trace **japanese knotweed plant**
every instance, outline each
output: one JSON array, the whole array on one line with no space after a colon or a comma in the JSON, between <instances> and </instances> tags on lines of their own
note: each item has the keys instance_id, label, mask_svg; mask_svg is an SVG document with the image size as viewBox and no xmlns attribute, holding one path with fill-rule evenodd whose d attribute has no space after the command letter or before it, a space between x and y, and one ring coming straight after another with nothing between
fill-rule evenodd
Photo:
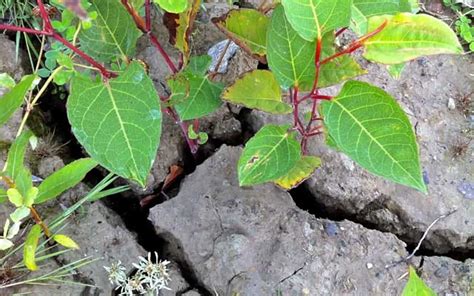
<instances>
[{"instance_id":1,"label":"japanese knotweed plant","mask_svg":"<svg viewBox=\"0 0 474 296\"><path fill-rule=\"evenodd\" d=\"M58 84L70 83L70 94L67 100L67 114L74 134L93 160L83 160L92 167L94 161L111 172L145 186L147 177L155 159L161 136L162 112L171 116L180 127L192 153L196 153L199 144L206 140L206 135L199 131L199 119L216 111L225 101L276 114L293 114L293 120L286 125L266 125L248 141L238 163L238 178L242 187L271 181L286 189L291 189L310 176L321 163L318 157L309 154L308 143L313 137L323 136L329 146L347 155L368 171L398 183L428 192L421 174L418 148L414 132L406 115L393 97L382 89L367 83L352 80L345 83L338 95L333 97L323 94L322 89L367 73L350 55L359 49L364 49L363 57L372 62L389 65L392 73L398 74L405 63L422 56L437 54L461 54L462 48L454 32L443 22L428 15L416 14L417 2L412 0L284 0L271 3L264 1L258 9L235 9L212 21L246 52L268 66L269 70L255 70L245 74L228 87L214 81L214 73L208 73L211 61L209 56L191 57L191 35L194 21L201 6L201 0L107 0L73 1L57 0L49 2L61 12L60 16L51 16L42 0L36 0L43 24L42 28L26 28L3 24L0 30L13 30L47 37L51 44L45 55L44 66L36 73ZM137 39L144 34L169 68L166 93L159 95L142 62L134 60ZM163 10L163 22L169 30L169 40L179 52L179 59L174 60L166 53L152 29L152 12L155 8ZM17 96L0 100L1 116L7 118L23 103ZM342 48L336 46L339 35L349 28L359 37ZM11 188L18 188L23 180L20 174L8 174L8 169L3 177ZM27 101L26 114L34 107L36 100ZM29 190L19 192L25 201L29 199ZM309 112L305 112L304 105L309 105Z\"/></svg>"}]
</instances>

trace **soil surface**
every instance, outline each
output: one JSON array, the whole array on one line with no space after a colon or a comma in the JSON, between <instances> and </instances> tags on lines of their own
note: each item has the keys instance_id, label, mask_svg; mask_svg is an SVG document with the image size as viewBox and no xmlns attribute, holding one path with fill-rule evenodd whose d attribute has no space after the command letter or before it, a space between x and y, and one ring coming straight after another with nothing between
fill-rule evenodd
<instances>
[{"instance_id":1,"label":"soil surface","mask_svg":"<svg viewBox=\"0 0 474 296\"><path fill-rule=\"evenodd\" d=\"M274 116L225 103L214 115L201 120L200 125L210 138L194 158L188 150L179 128L171 119L165 117L160 147L145 190L122 179L115 183L132 185L130 191L87 205L73 217L64 232L80 244L81 250L60 256L41 272L90 256L99 259L72 276L74 280L91 286L26 286L0 291L0 296L26 292L35 295L111 295L115 293L104 268L119 260L133 272L132 264L149 252L158 252L161 258L170 261L171 291L161 291L159 295L399 295L406 283L408 263L418 267L423 279L439 295L474 295L474 131L474 112L472 104L474 89L474 61L471 55L421 58L408 64L399 80L392 79L384 67L363 61L357 53L359 62L370 73L357 79L378 85L395 97L409 116L418 137L424 177L429 189L428 196L371 175L345 156L326 147L322 138L310 142L310 151L322 158L323 164L308 181L288 193L271 184L242 188L237 185L236 164L246 140L267 123L287 123L293 120L288 116ZM65 117L64 102L54 95L45 95L29 127L39 135L41 150L27 152L27 162L35 176L44 178L73 159L82 157L84 153L73 137ZM212 17L220 16L231 8L226 1L207 1L197 19L193 54L206 54L211 47L227 38L211 22ZM96 169L82 184L39 209L44 213L55 214L84 196L107 172ZM164 81L169 74L165 63L144 37L139 43L137 57L150 65L150 74L159 92L165 95ZM0 34L0 73L7 72L18 81L28 70L24 56L15 62L15 42ZM238 48L225 73L216 75L216 79L228 84L244 73L262 66ZM4 164L8 146L14 138L22 116L21 110L4 126L0 127L0 167ZM178 54L167 42L168 37L156 14L155 29L166 49L176 61ZM414 248L430 224L437 218L452 213L434 225L416 254L409 262L403 261ZM173 167L183 171L172 185L163 190L163 183ZM13 209L4 203L0 207L0 223ZM328 94L336 94L341 85L323 90ZM339 42L344 43L353 36L345 33ZM246 5L259 5L260 1L240 1Z\"/></svg>"}]
</instances>

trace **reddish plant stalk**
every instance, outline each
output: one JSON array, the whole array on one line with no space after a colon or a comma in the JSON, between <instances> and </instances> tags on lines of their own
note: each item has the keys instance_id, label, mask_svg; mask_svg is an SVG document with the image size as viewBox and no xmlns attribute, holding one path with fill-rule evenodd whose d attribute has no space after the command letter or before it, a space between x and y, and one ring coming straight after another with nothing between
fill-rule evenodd
<instances>
[{"instance_id":1,"label":"reddish plant stalk","mask_svg":"<svg viewBox=\"0 0 474 296\"><path fill-rule=\"evenodd\" d=\"M121 0L121 2L134 20L138 29L140 30L149 37L150 41L157 49L167 65L173 74L178 73L178 69L174 64L170 57L167 53L163 48L158 39L152 32L151 27L151 2L148 0L146 0L145 5L145 20L141 17L135 9L129 4L128 0Z\"/></svg>"},{"instance_id":2,"label":"reddish plant stalk","mask_svg":"<svg viewBox=\"0 0 474 296\"><path fill-rule=\"evenodd\" d=\"M321 61L321 65L329 62L343 55L352 53L361 47L364 46L364 42L379 33L386 27L388 21L384 21L380 26L373 31L361 37L350 44L343 50L333 55L328 57Z\"/></svg>"},{"instance_id":3,"label":"reddish plant stalk","mask_svg":"<svg viewBox=\"0 0 474 296\"><path fill-rule=\"evenodd\" d=\"M43 21L43 30L38 30L27 28L20 27L12 25L0 24L0 30L4 30L17 31L24 32L30 34L49 36L60 42L70 49L100 71L101 75L107 79L117 76L115 74L110 72L101 64L72 44L65 39L59 34L55 31L51 24L51 21L42 1L41 0L37 0L37 3L40 10L41 17Z\"/></svg>"},{"instance_id":4,"label":"reddish plant stalk","mask_svg":"<svg viewBox=\"0 0 474 296\"><path fill-rule=\"evenodd\" d=\"M189 127L187 123L181 120L180 120L179 116L176 112L172 107L166 107L165 112L174 120L177 125L179 125L183 135L192 154L196 154L198 149L198 145L196 141L189 138L188 133L188 131ZM160 97L161 101L167 103L165 102L169 101L169 97Z\"/></svg>"}]
</instances>

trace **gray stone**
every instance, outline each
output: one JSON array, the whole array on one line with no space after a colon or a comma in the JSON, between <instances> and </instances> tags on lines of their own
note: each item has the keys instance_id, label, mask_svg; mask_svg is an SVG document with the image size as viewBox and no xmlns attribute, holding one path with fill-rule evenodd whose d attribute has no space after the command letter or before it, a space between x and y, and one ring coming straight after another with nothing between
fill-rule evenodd
<instances>
[{"instance_id":1,"label":"gray stone","mask_svg":"<svg viewBox=\"0 0 474 296\"><path fill-rule=\"evenodd\" d=\"M386 266L406 256L405 244L392 235L368 229L348 221L334 222L317 218L297 208L287 193L270 184L246 188L238 187L236 165L241 149L224 146L217 153L197 168L195 172L184 180L178 196L151 209L150 218L159 234L173 236L178 242L184 253L185 258L195 272L197 277L208 290L220 295L231 295L236 292L242 295L272 295L280 291L285 295L351 295L399 295L406 281L396 281L408 269L403 263L387 270ZM449 271L445 274L450 281L433 280L429 281L435 291L455 290L466 296L473 267L471 260L465 264L446 259ZM327 234L327 226L335 224L337 231ZM436 269L432 273L425 276L432 277ZM435 259L433 266L439 265ZM371 269L366 268L370 262Z\"/></svg>"},{"instance_id":2,"label":"gray stone","mask_svg":"<svg viewBox=\"0 0 474 296\"><path fill-rule=\"evenodd\" d=\"M200 296L201 294L195 290L190 290L192 291L189 291L183 294L183 296Z\"/></svg>"},{"instance_id":3,"label":"gray stone","mask_svg":"<svg viewBox=\"0 0 474 296\"><path fill-rule=\"evenodd\" d=\"M17 82L26 74L25 69L28 68L26 54L21 50L17 60L16 55L16 45L14 41L9 40L6 35L0 34L0 73L7 73L14 78Z\"/></svg>"},{"instance_id":4,"label":"gray stone","mask_svg":"<svg viewBox=\"0 0 474 296\"><path fill-rule=\"evenodd\" d=\"M168 285L169 290L165 289L160 290L158 294L160 296L173 296L177 295L181 292L186 290L189 289L189 285L183 277L180 271L178 266L174 263L172 263L168 265L169 271L170 281Z\"/></svg>"},{"instance_id":5,"label":"gray stone","mask_svg":"<svg viewBox=\"0 0 474 296\"><path fill-rule=\"evenodd\" d=\"M449 252L451 250L474 250L474 201L464 197L458 187L461 182L470 183L474 182L473 147L472 133L461 109L449 112L446 108L446 98L459 96L464 97L474 91L474 79L471 74L474 68L474 62L470 56L436 56L423 59L424 63L412 62L408 64L400 80L393 80L381 66L361 61L370 73L358 79L380 87L395 97L408 115L415 129L420 147L421 163L426 176L429 176L428 196L414 190L382 179L367 172L342 154L327 148L322 137L310 142L309 149L311 153L322 158L323 164L305 184L319 204L323 204L330 212L342 212L375 225L381 230L392 232L413 243L417 243L423 232L434 219L455 209L456 213L437 223L427 238L424 246L439 253ZM248 120L255 130L268 123L292 123L291 116L273 116L253 111ZM453 153L457 142L467 143L466 153L457 156ZM328 94L337 94L340 85L322 91Z\"/></svg>"},{"instance_id":6,"label":"gray stone","mask_svg":"<svg viewBox=\"0 0 474 296\"><path fill-rule=\"evenodd\" d=\"M138 256L146 257L146 252L137 242L135 236L124 227L119 216L98 202L86 206L85 212L73 219L66 229L61 232L68 235L79 244L80 250L69 252L60 257L66 262L72 262L81 258L90 257L100 259L91 264L84 266L80 270L82 276L90 280L92 284L97 286L90 291L90 295L110 295L114 288L108 279L108 274L103 266L108 266L119 261L127 268L131 268L132 264L139 261Z\"/></svg>"}]
</instances>

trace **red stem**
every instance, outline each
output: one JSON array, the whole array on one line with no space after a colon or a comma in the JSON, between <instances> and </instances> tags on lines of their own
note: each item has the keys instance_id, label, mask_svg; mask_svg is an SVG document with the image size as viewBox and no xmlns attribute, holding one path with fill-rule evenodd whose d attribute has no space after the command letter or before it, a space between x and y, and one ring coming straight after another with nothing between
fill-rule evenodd
<instances>
[{"instance_id":1,"label":"red stem","mask_svg":"<svg viewBox=\"0 0 474 296\"><path fill-rule=\"evenodd\" d=\"M37 4L39 8L42 19L44 23L44 31L49 32L53 32L53 28L50 21L48 12L47 12L43 3L41 0L37 0Z\"/></svg>"},{"instance_id":2,"label":"red stem","mask_svg":"<svg viewBox=\"0 0 474 296\"><path fill-rule=\"evenodd\" d=\"M321 64L325 64L343 55L352 53L361 47L364 46L364 42L379 33L386 27L388 21L384 21L378 28L356 40L350 44L343 50L321 61Z\"/></svg>"},{"instance_id":3,"label":"red stem","mask_svg":"<svg viewBox=\"0 0 474 296\"><path fill-rule=\"evenodd\" d=\"M60 42L73 51L93 66L98 69L103 77L107 79L118 76L114 73L110 72L102 65L78 48L76 47L61 36L55 32L53 32L52 35L53 38Z\"/></svg>"},{"instance_id":4,"label":"red stem","mask_svg":"<svg viewBox=\"0 0 474 296\"><path fill-rule=\"evenodd\" d=\"M189 138L188 133L188 131L189 127L187 123L182 121L174 109L170 107L166 107L166 112L175 122L177 124L180 126L182 133L192 154L195 155L198 149L198 145L196 141ZM159 96L162 102L167 102L169 99L169 97L163 97Z\"/></svg>"},{"instance_id":5,"label":"red stem","mask_svg":"<svg viewBox=\"0 0 474 296\"><path fill-rule=\"evenodd\" d=\"M349 28L346 27L344 28L339 29L335 34L335 37L337 37L341 35L343 33Z\"/></svg>"},{"instance_id":6,"label":"red stem","mask_svg":"<svg viewBox=\"0 0 474 296\"><path fill-rule=\"evenodd\" d=\"M169 68L173 74L178 73L178 69L174 64L170 57L159 42L157 37L152 33L151 28L151 4L150 0L146 0L145 5L145 21L137 12L128 2L128 0L121 0L121 2L134 20L138 29L139 29L145 34L149 37L151 43L156 47L160 54L164 59Z\"/></svg>"},{"instance_id":7,"label":"red stem","mask_svg":"<svg viewBox=\"0 0 474 296\"><path fill-rule=\"evenodd\" d=\"M146 26L146 30L149 32L151 32L151 2L150 0L146 0L145 4L145 8Z\"/></svg>"},{"instance_id":8,"label":"red stem","mask_svg":"<svg viewBox=\"0 0 474 296\"><path fill-rule=\"evenodd\" d=\"M155 35L154 36L151 32L147 32L148 35L152 44L155 46L160 53L164 59L166 63L170 69L173 73L174 74L178 73L178 71L176 67L172 61L170 57L163 48L159 42Z\"/></svg>"},{"instance_id":9,"label":"red stem","mask_svg":"<svg viewBox=\"0 0 474 296\"><path fill-rule=\"evenodd\" d=\"M7 30L18 32L24 32L30 34L41 35L45 35L50 36L51 34L50 32L37 30L33 29L20 27L12 25L2 24L0 24L0 31Z\"/></svg>"}]
</instances>

